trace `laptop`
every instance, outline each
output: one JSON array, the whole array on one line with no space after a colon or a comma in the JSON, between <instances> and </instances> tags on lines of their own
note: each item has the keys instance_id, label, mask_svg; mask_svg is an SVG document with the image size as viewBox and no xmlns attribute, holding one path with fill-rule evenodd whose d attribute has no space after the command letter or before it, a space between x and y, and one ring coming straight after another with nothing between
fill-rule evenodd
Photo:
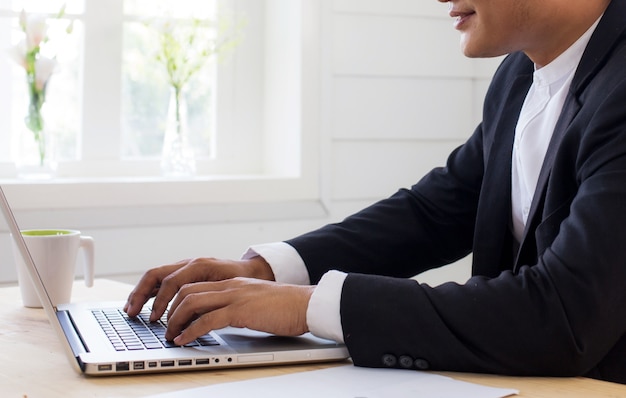
<instances>
[{"instance_id":1,"label":"laptop","mask_svg":"<svg viewBox=\"0 0 626 398\"><path fill-rule=\"evenodd\" d=\"M316 337L309 333L298 337L283 337L255 331L230 327L210 332L189 345L182 347L176 346L164 339L165 315L160 321L152 323L148 321L149 312L148 303L142 314L135 318L129 318L122 310L123 302L70 303L53 306L18 226L3 190L0 185L0 206L10 232L23 259L50 322L59 337L71 363L78 372L94 376L125 375L153 372L167 372L206 369L216 369L316 362L339 361L350 357L345 345Z\"/></svg>"}]
</instances>

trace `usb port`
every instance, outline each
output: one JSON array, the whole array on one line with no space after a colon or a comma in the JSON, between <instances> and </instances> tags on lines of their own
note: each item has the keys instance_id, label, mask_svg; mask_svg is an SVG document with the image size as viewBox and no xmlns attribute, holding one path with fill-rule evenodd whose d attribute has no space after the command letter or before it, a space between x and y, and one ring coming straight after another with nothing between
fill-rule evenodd
<instances>
[{"instance_id":1,"label":"usb port","mask_svg":"<svg viewBox=\"0 0 626 398\"><path fill-rule=\"evenodd\" d=\"M209 365L210 363L210 359L196 359L196 365Z\"/></svg>"},{"instance_id":2,"label":"usb port","mask_svg":"<svg viewBox=\"0 0 626 398\"><path fill-rule=\"evenodd\" d=\"M117 363L116 364L116 371L129 371L130 367L130 366L129 362L119 362Z\"/></svg>"},{"instance_id":3,"label":"usb port","mask_svg":"<svg viewBox=\"0 0 626 398\"><path fill-rule=\"evenodd\" d=\"M175 362L173 361L161 361L161 367L171 367L175 365Z\"/></svg>"},{"instance_id":4,"label":"usb port","mask_svg":"<svg viewBox=\"0 0 626 398\"><path fill-rule=\"evenodd\" d=\"M136 370L143 370L145 368L145 364L142 360L141 362L134 362L133 365L133 369Z\"/></svg>"},{"instance_id":5,"label":"usb port","mask_svg":"<svg viewBox=\"0 0 626 398\"><path fill-rule=\"evenodd\" d=\"M179 366L188 366L192 365L192 360L179 360L178 362Z\"/></svg>"},{"instance_id":6,"label":"usb port","mask_svg":"<svg viewBox=\"0 0 626 398\"><path fill-rule=\"evenodd\" d=\"M112 371L112 365L110 364L106 364L102 365L98 365L98 371Z\"/></svg>"}]
</instances>

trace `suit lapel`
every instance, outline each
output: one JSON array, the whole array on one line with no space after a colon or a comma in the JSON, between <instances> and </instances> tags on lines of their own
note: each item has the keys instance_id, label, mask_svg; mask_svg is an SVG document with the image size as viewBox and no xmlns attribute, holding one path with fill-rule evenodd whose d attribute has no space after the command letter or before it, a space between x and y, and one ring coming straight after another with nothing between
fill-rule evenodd
<instances>
[{"instance_id":1,"label":"suit lapel","mask_svg":"<svg viewBox=\"0 0 626 398\"><path fill-rule=\"evenodd\" d=\"M622 0L613 0L609 5L595 31L592 36L577 70L576 74L572 83L572 93L580 94L583 89L596 74L598 69L602 67L605 59L626 32L626 2ZM615 34L619 32L622 34Z\"/></svg>"},{"instance_id":2,"label":"suit lapel","mask_svg":"<svg viewBox=\"0 0 626 398\"><path fill-rule=\"evenodd\" d=\"M496 276L504 269L510 269L514 256L510 242L506 242L510 227L508 221L511 217L511 200L510 196L511 176L511 160L515 128L520 111L532 80L532 74L518 76L510 85L507 98L498 112L500 116L498 122L491 127L492 131L485 131L485 137L492 137L493 143L485 145L488 152L483 180L483 190L479 204L477 220L482 221L477 223L474 238L473 275L480 275L492 277Z\"/></svg>"},{"instance_id":3,"label":"suit lapel","mask_svg":"<svg viewBox=\"0 0 626 398\"><path fill-rule=\"evenodd\" d=\"M514 270L517 271L521 265L530 261L534 261L544 248L537 248L534 239L535 231L542 219L543 208L548 192L548 184L557 152L568 127L581 108L580 102L578 100L588 83L602 66L603 60L611 51L619 38L613 31L626 31L626 2L613 0L609 5L603 17L592 36L580 62L571 85L570 90L550 142L539 177L523 239L516 257Z\"/></svg>"}]
</instances>

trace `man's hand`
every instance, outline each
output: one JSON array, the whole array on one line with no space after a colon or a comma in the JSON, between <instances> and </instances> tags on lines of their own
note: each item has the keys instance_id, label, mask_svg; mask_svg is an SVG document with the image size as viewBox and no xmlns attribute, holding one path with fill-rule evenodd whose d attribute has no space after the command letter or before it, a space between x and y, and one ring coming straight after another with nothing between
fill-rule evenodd
<instances>
[{"instance_id":1,"label":"man's hand","mask_svg":"<svg viewBox=\"0 0 626 398\"><path fill-rule=\"evenodd\" d=\"M210 258L200 258L189 260L184 260L174 264L154 268L146 272L129 296L124 308L130 317L138 315L142 307L150 298L155 297L150 321L156 321L163 315L169 303L184 285L196 282L205 282L226 280L238 277L244 277L268 280L274 280L273 272L265 260L260 256L247 260L234 261L230 260L221 260Z\"/></svg>"},{"instance_id":2,"label":"man's hand","mask_svg":"<svg viewBox=\"0 0 626 398\"><path fill-rule=\"evenodd\" d=\"M216 282L202 282L189 284L182 287L172 304L168 316L168 327L165 337L179 345L184 345L210 331L228 326L248 328L284 336L296 336L307 332L306 313L309 301L315 287L280 284L279 283L247 278L237 278Z\"/></svg>"}]
</instances>

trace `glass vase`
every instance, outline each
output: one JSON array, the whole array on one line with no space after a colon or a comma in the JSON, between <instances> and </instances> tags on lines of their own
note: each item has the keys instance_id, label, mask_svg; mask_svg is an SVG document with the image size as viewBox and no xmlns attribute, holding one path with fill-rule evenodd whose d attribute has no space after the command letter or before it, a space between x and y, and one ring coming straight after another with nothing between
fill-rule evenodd
<instances>
[{"instance_id":1,"label":"glass vase","mask_svg":"<svg viewBox=\"0 0 626 398\"><path fill-rule=\"evenodd\" d=\"M51 132L46 130L43 117L39 114L40 120L37 129L32 130L25 124L19 133L18 138L17 153L15 161L15 165L18 177L25 179L35 179L39 180L52 178L56 175L57 169L57 164L54 147L54 138Z\"/></svg>"},{"instance_id":2,"label":"glass vase","mask_svg":"<svg viewBox=\"0 0 626 398\"><path fill-rule=\"evenodd\" d=\"M196 164L194 152L188 142L187 109L185 97L182 90L171 89L171 91L165 131L161 161L161 171L164 176L176 178L187 177L193 176L196 171Z\"/></svg>"}]
</instances>

